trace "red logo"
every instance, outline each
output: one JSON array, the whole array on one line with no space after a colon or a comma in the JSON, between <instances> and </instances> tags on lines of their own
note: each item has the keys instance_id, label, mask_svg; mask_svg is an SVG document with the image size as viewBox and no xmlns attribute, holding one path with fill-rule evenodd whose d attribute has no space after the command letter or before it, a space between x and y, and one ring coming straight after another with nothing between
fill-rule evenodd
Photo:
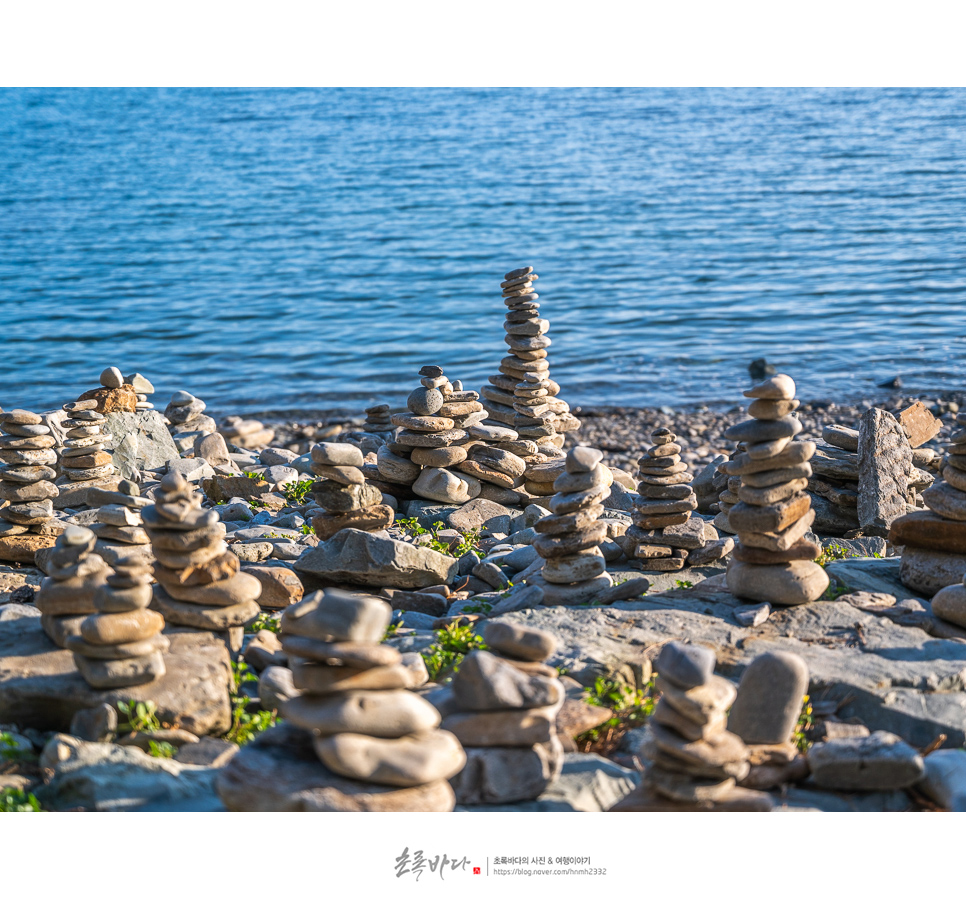
<instances>
[{"instance_id":1,"label":"red logo","mask_svg":"<svg viewBox=\"0 0 966 920\"><path fill-rule=\"evenodd\" d=\"M480 867L473 867L473 874L476 875L480 875L481 871Z\"/></svg>"}]
</instances>

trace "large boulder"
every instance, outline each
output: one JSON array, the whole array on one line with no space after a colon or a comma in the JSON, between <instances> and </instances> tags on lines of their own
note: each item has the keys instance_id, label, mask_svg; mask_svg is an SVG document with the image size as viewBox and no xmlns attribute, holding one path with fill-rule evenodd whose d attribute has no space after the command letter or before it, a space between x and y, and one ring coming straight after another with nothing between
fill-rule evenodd
<instances>
[{"instance_id":1,"label":"large boulder","mask_svg":"<svg viewBox=\"0 0 966 920\"><path fill-rule=\"evenodd\" d=\"M343 583L372 587L419 588L450 583L457 575L458 563L457 559L417 545L395 540L387 536L348 528L341 531L317 547L302 554L294 564L294 568L300 573L328 583Z\"/></svg>"},{"instance_id":2,"label":"large boulder","mask_svg":"<svg viewBox=\"0 0 966 920\"><path fill-rule=\"evenodd\" d=\"M231 678L228 652L224 643L212 633L194 630L169 634L170 648L165 654L166 674L157 680L139 686L112 690L95 690L86 683L75 666L72 652L55 647L42 630L38 616L0 622L0 723L13 723L43 730L68 732L74 713L107 703L115 707L120 700L155 701L160 722L178 726L199 735L224 733L231 725L229 690Z\"/></svg>"},{"instance_id":3,"label":"large boulder","mask_svg":"<svg viewBox=\"0 0 966 920\"><path fill-rule=\"evenodd\" d=\"M112 437L113 463L124 478L133 478L136 472L144 470L153 471L164 470L169 461L179 459L180 455L161 413L153 410L140 412L116 412L108 414L102 426Z\"/></svg>"}]
</instances>

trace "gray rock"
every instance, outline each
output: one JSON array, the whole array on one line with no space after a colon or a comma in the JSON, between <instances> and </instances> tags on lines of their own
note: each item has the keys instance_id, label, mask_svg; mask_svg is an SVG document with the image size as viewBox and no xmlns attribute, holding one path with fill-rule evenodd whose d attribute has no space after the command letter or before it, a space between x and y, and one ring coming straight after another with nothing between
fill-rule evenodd
<instances>
[{"instance_id":1,"label":"gray rock","mask_svg":"<svg viewBox=\"0 0 966 920\"><path fill-rule=\"evenodd\" d=\"M466 764L462 771L449 780L461 805L510 803L535 799L546 791L548 787L560 774L563 764L563 749L559 740L555 736L551 742L526 748L494 747L465 747Z\"/></svg>"},{"instance_id":2,"label":"gray rock","mask_svg":"<svg viewBox=\"0 0 966 920\"><path fill-rule=\"evenodd\" d=\"M860 527L867 535L887 537L891 522L906 513L906 496L913 469L912 450L900 424L894 416L883 410L872 407L863 414L859 428L858 460L859 466L858 515Z\"/></svg>"},{"instance_id":3,"label":"gray rock","mask_svg":"<svg viewBox=\"0 0 966 920\"><path fill-rule=\"evenodd\" d=\"M506 597L501 597L486 614L491 617L498 616L509 612L527 609L541 605L543 601L543 590L538 586L534 585L516 584Z\"/></svg>"},{"instance_id":4,"label":"gray rock","mask_svg":"<svg viewBox=\"0 0 966 920\"><path fill-rule=\"evenodd\" d=\"M841 790L875 791L906 788L919 782L925 776L925 766L922 758L916 750L896 735L883 731L877 731L864 738L840 738L812 745L807 754L812 780L817 786Z\"/></svg>"},{"instance_id":5,"label":"gray rock","mask_svg":"<svg viewBox=\"0 0 966 920\"><path fill-rule=\"evenodd\" d=\"M536 799L528 802L500 805L457 805L456 811L477 812L507 811L518 812L605 812L640 784L641 778L638 772L624 768L596 754L565 753L561 772Z\"/></svg>"},{"instance_id":6,"label":"gray rock","mask_svg":"<svg viewBox=\"0 0 966 920\"><path fill-rule=\"evenodd\" d=\"M113 740L117 731L118 723L117 710L109 704L104 703L98 706L76 712L71 720L70 727L70 734L85 741L92 742L108 742Z\"/></svg>"},{"instance_id":7,"label":"gray rock","mask_svg":"<svg viewBox=\"0 0 966 920\"><path fill-rule=\"evenodd\" d=\"M449 516L448 526L464 534L474 529L491 533L506 534L510 533L511 521L521 515L521 511L510 509L500 504L481 498L476 498L459 507Z\"/></svg>"},{"instance_id":8,"label":"gray rock","mask_svg":"<svg viewBox=\"0 0 966 920\"><path fill-rule=\"evenodd\" d=\"M451 583L457 574L458 563L456 559L430 549L394 540L387 536L350 529L345 529L299 557L293 567L301 574L332 582L343 582L348 584L379 587L418 588Z\"/></svg>"},{"instance_id":9,"label":"gray rock","mask_svg":"<svg viewBox=\"0 0 966 920\"><path fill-rule=\"evenodd\" d=\"M661 677L673 684L686 690L702 685L712 677L716 661L712 650L702 646L686 644L673 640L662 647L654 666Z\"/></svg>"},{"instance_id":10,"label":"gray rock","mask_svg":"<svg viewBox=\"0 0 966 920\"><path fill-rule=\"evenodd\" d=\"M502 591L509 587L509 581L504 573L498 566L491 562L481 562L472 569L472 575L480 579L490 586L493 590Z\"/></svg>"},{"instance_id":11,"label":"gray rock","mask_svg":"<svg viewBox=\"0 0 966 920\"><path fill-rule=\"evenodd\" d=\"M790 652L768 652L754 659L744 672L738 689L738 693L729 715L728 730L738 735L748 744L779 744L789 741L799 717L809 682L808 666L802 658Z\"/></svg>"},{"instance_id":12,"label":"gray rock","mask_svg":"<svg viewBox=\"0 0 966 920\"><path fill-rule=\"evenodd\" d=\"M101 428L111 435L114 446L113 462L124 478L133 478L134 471L164 471L168 462L179 459L180 455L161 413L154 410L146 410L135 413L125 412L108 413Z\"/></svg>"},{"instance_id":13,"label":"gray rock","mask_svg":"<svg viewBox=\"0 0 966 920\"><path fill-rule=\"evenodd\" d=\"M541 558L534 547L528 545L521 547L501 556L499 560L500 565L504 565L517 572L523 571L536 562Z\"/></svg>"},{"instance_id":14,"label":"gray rock","mask_svg":"<svg viewBox=\"0 0 966 920\"><path fill-rule=\"evenodd\" d=\"M966 812L966 749L945 749L932 752L924 758L925 775L919 786L919 790L942 807L955 812Z\"/></svg>"},{"instance_id":15,"label":"gray rock","mask_svg":"<svg viewBox=\"0 0 966 920\"><path fill-rule=\"evenodd\" d=\"M552 655L556 647L555 638L548 632L503 620L491 620L483 627L483 636L485 643L496 651L514 658L531 661L544 661Z\"/></svg>"},{"instance_id":16,"label":"gray rock","mask_svg":"<svg viewBox=\"0 0 966 920\"><path fill-rule=\"evenodd\" d=\"M710 461L695 477L690 484L695 493L698 503L697 510L703 514L712 514L711 505L717 503L720 490L713 485L714 478L721 464L727 461L727 456L723 454L717 454Z\"/></svg>"},{"instance_id":17,"label":"gray rock","mask_svg":"<svg viewBox=\"0 0 966 920\"><path fill-rule=\"evenodd\" d=\"M210 795L217 771L210 768L183 764L171 759L152 757L136 747L87 742L65 735L56 735L47 743L42 756L42 765L54 771L50 781L37 789L36 794L46 809L60 811L80 808L89 811L125 811L140 807L154 799L178 800Z\"/></svg>"},{"instance_id":18,"label":"gray rock","mask_svg":"<svg viewBox=\"0 0 966 920\"><path fill-rule=\"evenodd\" d=\"M451 685L456 700L463 710L474 711L532 708L554 705L563 699L563 688L558 681L537 675L528 675L486 651L478 650L470 653L465 657Z\"/></svg>"},{"instance_id":19,"label":"gray rock","mask_svg":"<svg viewBox=\"0 0 966 920\"><path fill-rule=\"evenodd\" d=\"M282 703L299 695L299 691L295 688L292 672L289 668L278 666L272 666L265 669L259 677L258 692L262 707L268 711L279 711L282 707Z\"/></svg>"},{"instance_id":20,"label":"gray rock","mask_svg":"<svg viewBox=\"0 0 966 920\"><path fill-rule=\"evenodd\" d=\"M624 600L632 600L642 596L647 593L651 586L651 580L642 576L633 576L622 581L614 583L611 587L603 589L596 597L595 603L604 606Z\"/></svg>"},{"instance_id":21,"label":"gray rock","mask_svg":"<svg viewBox=\"0 0 966 920\"><path fill-rule=\"evenodd\" d=\"M167 473L178 472L188 481L199 483L204 479L215 477L215 472L208 462L201 458L170 459L167 464Z\"/></svg>"}]
</instances>

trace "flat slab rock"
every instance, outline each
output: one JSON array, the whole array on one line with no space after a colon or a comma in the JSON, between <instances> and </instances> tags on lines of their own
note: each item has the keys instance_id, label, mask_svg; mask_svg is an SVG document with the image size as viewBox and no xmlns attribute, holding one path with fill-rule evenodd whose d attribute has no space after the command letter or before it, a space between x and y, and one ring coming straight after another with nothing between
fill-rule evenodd
<instances>
[{"instance_id":1,"label":"flat slab rock","mask_svg":"<svg viewBox=\"0 0 966 920\"><path fill-rule=\"evenodd\" d=\"M554 632L559 648L547 663L561 668L586 686L598 675L615 675L640 684L651 674L651 663L662 643L675 638L707 645L717 653L717 673L737 682L752 658L767 651L790 651L806 659L810 675L809 693L813 702L838 702L837 719L857 718L873 730L893 731L914 746L923 747L945 732L949 746L966 742L966 641L934 638L918 627L905 627L843 602L816 602L793 608L776 608L768 620L756 627L740 626L734 612L747 605L712 586L710 581L690 589L624 602L609 608L540 608L503 614L505 619ZM893 586L895 560L860 559L834 563L835 574L847 582L854 567L863 590L900 594ZM879 563L887 576L876 581L870 563Z\"/></svg>"},{"instance_id":2,"label":"flat slab rock","mask_svg":"<svg viewBox=\"0 0 966 920\"><path fill-rule=\"evenodd\" d=\"M641 783L640 773L625 768L596 754L566 753L561 773L538 798L530 802L523 802L501 805L489 805L457 806L455 811L472 812L605 812Z\"/></svg>"},{"instance_id":3,"label":"flat slab rock","mask_svg":"<svg viewBox=\"0 0 966 920\"><path fill-rule=\"evenodd\" d=\"M229 811L301 812L306 811L343 812L428 811L452 811L455 797L450 784L444 780L408 789L355 781L337 775L326 768L315 754L309 733L288 724L282 724L265 732L243 748L220 773L216 781L216 791Z\"/></svg>"},{"instance_id":4,"label":"flat slab rock","mask_svg":"<svg viewBox=\"0 0 966 920\"><path fill-rule=\"evenodd\" d=\"M160 679L141 686L104 691L94 690L83 679L75 666L72 653L54 646L41 629L39 611L37 616L0 622L0 723L11 723L43 730L67 732L74 713L80 710L131 699L141 701L152 700L157 704L159 721L177 725L197 735L222 734L231 726L229 691L230 673L228 653L224 642L211 633L198 631L170 633L170 650L164 655L168 673Z\"/></svg>"}]
</instances>

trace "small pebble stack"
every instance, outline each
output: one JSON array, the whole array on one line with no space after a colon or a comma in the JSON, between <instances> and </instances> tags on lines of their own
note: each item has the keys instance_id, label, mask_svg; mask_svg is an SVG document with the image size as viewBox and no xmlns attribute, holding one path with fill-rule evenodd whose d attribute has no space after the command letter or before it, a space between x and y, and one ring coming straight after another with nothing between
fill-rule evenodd
<instances>
[{"instance_id":1,"label":"small pebble stack","mask_svg":"<svg viewBox=\"0 0 966 920\"><path fill-rule=\"evenodd\" d=\"M14 410L0 414L0 429L3 433L0 444L0 504L10 503L0 508L0 558L12 561L32 562L34 550L51 545L61 526L55 522L53 500L59 494L54 467L58 457L53 448L56 442L41 416L24 410ZM35 539L26 543L23 558L18 550L19 536L32 535Z\"/></svg>"},{"instance_id":2,"label":"small pebble stack","mask_svg":"<svg viewBox=\"0 0 966 920\"><path fill-rule=\"evenodd\" d=\"M94 595L95 614L84 619L80 625L80 635L69 636L67 646L74 654L74 661L84 680L94 689L108 689L141 685L161 677L166 673L163 654L170 646L168 638L161 633L165 625L164 616L147 608L153 598L151 568L142 562L132 561L119 564Z\"/></svg>"},{"instance_id":3,"label":"small pebble stack","mask_svg":"<svg viewBox=\"0 0 966 920\"><path fill-rule=\"evenodd\" d=\"M370 532L383 530L391 526L394 519L393 509L384 503L379 488L366 481L363 471L363 455L359 448L349 443L323 442L312 446L311 453L313 474L321 478L315 481L311 488L313 498L324 511L313 516L311 522L318 537L324 541L346 527Z\"/></svg>"},{"instance_id":4,"label":"small pebble stack","mask_svg":"<svg viewBox=\"0 0 966 920\"><path fill-rule=\"evenodd\" d=\"M452 504L462 504L479 496L482 488L480 480L474 476L452 469L468 459L467 447L473 440L468 430L488 418L476 392L456 389L439 366L423 366L420 371L422 385L410 394L407 401L408 412L392 415L392 422L403 429L389 448L390 453L420 469L411 483L412 491L421 498ZM380 472L390 461L385 457L380 461L377 455ZM400 472L410 469L399 463Z\"/></svg>"},{"instance_id":5,"label":"small pebble stack","mask_svg":"<svg viewBox=\"0 0 966 920\"><path fill-rule=\"evenodd\" d=\"M500 287L507 311L504 326L509 352L500 364L500 374L489 377L491 386L483 387L484 405L492 418L514 428L521 439L535 442L539 456L534 461L540 462L557 457L564 444L563 432L576 430L580 423L570 412L567 403L557 397L561 387L549 378L548 348L552 341L547 335L551 323L539 316L538 296L532 284L538 278L531 265L508 273Z\"/></svg>"},{"instance_id":6,"label":"small pebble stack","mask_svg":"<svg viewBox=\"0 0 966 920\"><path fill-rule=\"evenodd\" d=\"M106 420L105 416L97 411L98 402L92 398L63 405L68 418L62 423L67 433L61 457L61 466L68 484L78 483L82 487L112 488L117 485L116 470L109 451L111 436L101 426ZM109 373L117 369L110 368L101 374L101 381L107 389L118 389L113 384L116 379L123 381L119 372L115 378Z\"/></svg>"},{"instance_id":7,"label":"small pebble stack","mask_svg":"<svg viewBox=\"0 0 966 920\"><path fill-rule=\"evenodd\" d=\"M380 644L392 617L391 605L381 599L329 589L315 593L281 612L281 643L291 666L294 684L301 694L283 702L280 711L286 722L312 733L315 753L327 770L362 784L377 784L383 788L360 788L357 793L390 794L395 806L380 810L452 811L455 801L448 779L460 771L466 762L464 752L453 734L439 729L440 713L431 705L409 689L417 682L412 671L402 664L400 651ZM347 798L353 794L352 786L339 786ZM409 794L391 794L405 788Z\"/></svg>"},{"instance_id":8,"label":"small pebble stack","mask_svg":"<svg viewBox=\"0 0 966 920\"><path fill-rule=\"evenodd\" d=\"M368 433L380 436L387 441L391 440L394 433L394 426L391 421L390 406L386 404L380 404L366 409L366 420L363 426L363 430Z\"/></svg>"},{"instance_id":9,"label":"small pebble stack","mask_svg":"<svg viewBox=\"0 0 966 920\"><path fill-rule=\"evenodd\" d=\"M257 451L268 446L274 440L275 430L266 426L260 420L246 419L236 416L229 416L218 430L228 444L247 450Z\"/></svg>"},{"instance_id":10,"label":"small pebble stack","mask_svg":"<svg viewBox=\"0 0 966 920\"><path fill-rule=\"evenodd\" d=\"M132 386L135 392L137 400L135 407L135 411L146 411L154 408L154 404L145 398L155 392L155 388L146 377L139 373L136 373L124 376L123 380L125 384Z\"/></svg>"},{"instance_id":11,"label":"small pebble stack","mask_svg":"<svg viewBox=\"0 0 966 920\"><path fill-rule=\"evenodd\" d=\"M96 537L91 530L70 524L59 536L47 564L48 575L43 581L35 602L41 611L41 627L49 638L59 647L66 648L67 638L80 634L80 626L86 616L96 611L95 594L104 585L111 570L101 557L93 553Z\"/></svg>"},{"instance_id":12,"label":"small pebble stack","mask_svg":"<svg viewBox=\"0 0 966 920\"><path fill-rule=\"evenodd\" d=\"M229 642L236 644L236 637L231 634L255 619L259 612L258 598L261 592L261 583L252 575L239 571L239 557L229 550L224 540L226 529L215 511L201 509L201 495L178 473L169 473L162 478L160 487L155 493L155 504L142 511L144 526L150 537L155 558L154 573L159 584L154 587L153 607L161 612L168 623L205 630L229 632Z\"/></svg>"},{"instance_id":13,"label":"small pebble stack","mask_svg":"<svg viewBox=\"0 0 966 920\"><path fill-rule=\"evenodd\" d=\"M736 698L736 688L729 681L714 675L715 657L712 651L703 647L672 641L663 647L656 663L657 676L656 687L662 694L649 721L639 754L647 762L643 785L656 801L652 810L686 810L728 808L727 801L738 795L744 798L744 789L736 793L735 785L749 774L748 748L739 736L727 730L727 711ZM768 799L754 792L748 794L752 801Z\"/></svg>"},{"instance_id":14,"label":"small pebble stack","mask_svg":"<svg viewBox=\"0 0 966 920\"><path fill-rule=\"evenodd\" d=\"M941 469L941 478L921 494L929 512L916 512L893 521L893 527L910 519L914 524L903 529L911 535L904 542L907 548L903 555L903 566L900 575L904 583L908 582L918 590L922 590L914 578L910 579L906 556L928 560L940 559L947 569L961 564L961 549L966 541L966 414L959 414L956 418L957 427L952 431L948 452ZM932 598L932 611L936 616L966 630L966 577L962 583L941 588ZM942 548L942 556L937 550L939 544ZM924 540L915 533L919 530Z\"/></svg>"},{"instance_id":15,"label":"small pebble stack","mask_svg":"<svg viewBox=\"0 0 966 920\"><path fill-rule=\"evenodd\" d=\"M727 571L727 585L734 596L790 606L819 599L830 583L824 569L813 561L822 553L819 543L805 538L815 517L806 488L811 471L809 461L815 450L815 443L791 440L803 429L800 421L790 414L797 406L794 380L782 373L747 390L743 395L753 399L748 411L752 418L726 429L723 437L743 443L746 451L721 466L731 476L740 476L739 502L728 511L729 523L740 539Z\"/></svg>"},{"instance_id":16,"label":"small pebble stack","mask_svg":"<svg viewBox=\"0 0 966 920\"><path fill-rule=\"evenodd\" d=\"M718 506L718 512L713 522L714 526L720 530L734 535L736 532L731 525L728 516L732 507L740 503L739 492L741 481L739 476L730 476L722 469L728 465L725 463L718 467L713 481L715 486L719 489ZM745 453L743 445L738 445L730 457L731 461L740 461L741 456Z\"/></svg>"},{"instance_id":17,"label":"small pebble stack","mask_svg":"<svg viewBox=\"0 0 966 920\"><path fill-rule=\"evenodd\" d=\"M153 504L151 499L141 496L139 485L129 480L121 480L117 492L93 488L87 491L87 505L98 509L97 522L90 527L98 539L94 551L114 568L123 563L137 561L147 566L154 561L150 546L150 539L142 524L141 510Z\"/></svg>"},{"instance_id":18,"label":"small pebble stack","mask_svg":"<svg viewBox=\"0 0 966 920\"><path fill-rule=\"evenodd\" d=\"M550 515L537 521L535 527L539 535L531 544L545 562L541 572L527 578L527 584L537 584L543 589L545 605L584 603L591 600L603 589L612 585L612 578L606 571L606 561L598 546L607 538L607 523L597 520L603 509L603 502L610 494L611 473L601 462L602 453L594 448L576 447L566 455L565 470L554 482L557 493L550 501Z\"/></svg>"},{"instance_id":19,"label":"small pebble stack","mask_svg":"<svg viewBox=\"0 0 966 920\"><path fill-rule=\"evenodd\" d=\"M202 400L181 389L174 394L164 412L164 416L170 427L170 432L175 439L178 435L204 433L214 433L217 427L213 418L204 414L207 405Z\"/></svg>"},{"instance_id":20,"label":"small pebble stack","mask_svg":"<svg viewBox=\"0 0 966 920\"><path fill-rule=\"evenodd\" d=\"M676 571L685 567L689 551L705 546L704 521L699 517L691 517L699 504L690 483L693 478L680 456L680 448L673 433L668 428L658 428L652 434L653 445L639 463L640 477L638 492L631 514L633 525L625 534L625 540L634 557L640 560L645 571Z\"/></svg>"},{"instance_id":21,"label":"small pebble stack","mask_svg":"<svg viewBox=\"0 0 966 920\"><path fill-rule=\"evenodd\" d=\"M555 651L555 638L547 632L506 621L492 620L484 628L483 637L490 650L475 650L465 657L448 691L443 691L443 728L454 733L466 751L466 767L451 780L459 805L511 803L536 799L560 773L563 762L563 748L555 730L555 720L565 698L564 688L554 668L544 663Z\"/></svg>"}]
</instances>

